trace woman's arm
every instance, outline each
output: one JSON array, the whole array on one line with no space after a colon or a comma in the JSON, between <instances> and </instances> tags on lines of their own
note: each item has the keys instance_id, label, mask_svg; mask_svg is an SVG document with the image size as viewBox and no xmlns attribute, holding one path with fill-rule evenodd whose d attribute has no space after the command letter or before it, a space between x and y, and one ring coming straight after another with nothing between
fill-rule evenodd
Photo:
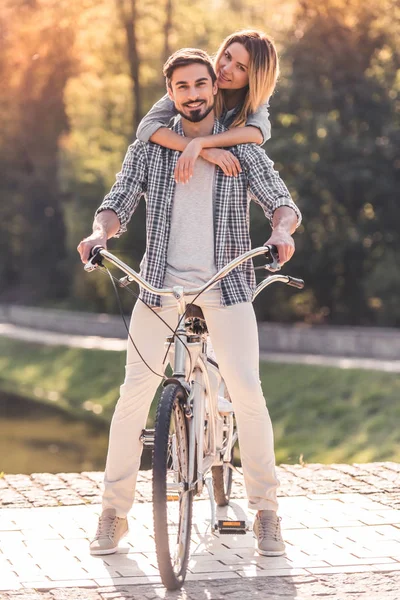
<instances>
[{"instance_id":1,"label":"woman's arm","mask_svg":"<svg viewBox=\"0 0 400 600\"><path fill-rule=\"evenodd\" d=\"M261 144L263 140L262 135L258 128L251 126L233 128L222 133L208 136L195 138L191 140L186 139L186 145L182 150L182 154L177 163L175 170L175 181L183 183L187 183L193 174L195 162L199 155L209 161L207 150L234 146L240 144L252 143ZM226 175L231 176L237 176L241 171L240 162L231 154L232 159L226 166L222 167ZM221 156L227 152L220 150ZM156 142L164 145L166 143ZM182 149L177 147L173 149ZM156 133L160 134L161 130Z\"/></svg>"},{"instance_id":2,"label":"woman's arm","mask_svg":"<svg viewBox=\"0 0 400 600\"><path fill-rule=\"evenodd\" d=\"M263 137L261 131L255 126L247 126L233 128L221 133L200 138L197 139L203 148L228 147L240 144L250 143L263 144Z\"/></svg>"},{"instance_id":3,"label":"woman's arm","mask_svg":"<svg viewBox=\"0 0 400 600\"><path fill-rule=\"evenodd\" d=\"M166 94L149 111L139 124L136 135L139 140L146 143L150 141L170 149L182 152L186 147L191 139L181 136L168 128L170 122L177 113L174 104Z\"/></svg>"},{"instance_id":4,"label":"woman's arm","mask_svg":"<svg viewBox=\"0 0 400 600\"><path fill-rule=\"evenodd\" d=\"M248 115L246 122L246 126L252 126L258 128L263 137L261 144L263 144L268 141L271 137L271 124L269 118L269 102L266 102L259 107L253 114Z\"/></svg>"},{"instance_id":5,"label":"woman's arm","mask_svg":"<svg viewBox=\"0 0 400 600\"><path fill-rule=\"evenodd\" d=\"M256 112L248 116L246 123L244 127L234 127L222 133L203 137L192 140L183 151L182 155L179 159L175 171L175 180L183 182L187 182L193 174L194 164L198 156L200 155L207 159L207 150L233 146L242 144L253 143L260 145L267 141L271 136L271 128L269 118L268 101L258 108ZM237 176L241 170L240 166L235 159L234 163L228 167L223 169L226 175Z\"/></svg>"},{"instance_id":6,"label":"woman's arm","mask_svg":"<svg viewBox=\"0 0 400 600\"><path fill-rule=\"evenodd\" d=\"M250 143L263 144L263 136L258 128L252 126L246 127L234 128L225 132L200 138L196 138L198 144L202 149L211 148L220 148L233 146L239 144ZM190 138L184 137L165 127L161 127L150 137L150 141L174 150L183 151L187 147L191 140Z\"/></svg>"},{"instance_id":7,"label":"woman's arm","mask_svg":"<svg viewBox=\"0 0 400 600\"><path fill-rule=\"evenodd\" d=\"M230 152L217 148L206 148L200 151L200 155L207 161L220 167L226 175L237 175L241 170L239 162L235 156ZM182 136L164 127L160 127L152 136L150 141L165 147L182 152L189 144L192 140L192 138ZM187 183L193 173L193 169L190 174L185 165L181 165L179 159L174 174L177 183Z\"/></svg>"},{"instance_id":8,"label":"woman's arm","mask_svg":"<svg viewBox=\"0 0 400 600\"><path fill-rule=\"evenodd\" d=\"M171 120L177 113L174 103L170 99L166 93L156 104L155 104L141 121L139 124L136 134L139 140L146 143L150 140L153 141L152 137L159 129L168 127Z\"/></svg>"},{"instance_id":9,"label":"woman's arm","mask_svg":"<svg viewBox=\"0 0 400 600\"><path fill-rule=\"evenodd\" d=\"M171 130L165 127L161 127L150 137L150 141L157 144L170 149L175 150L182 152L187 147L191 140L191 138L186 137L182 136Z\"/></svg>"},{"instance_id":10,"label":"woman's arm","mask_svg":"<svg viewBox=\"0 0 400 600\"><path fill-rule=\"evenodd\" d=\"M256 111L248 116L244 127L233 127L222 133L213 136L209 136L202 138L202 147L204 148L233 146L238 144L253 143L260 145L264 144L271 136L271 127L269 119L269 101L259 107Z\"/></svg>"}]
</instances>

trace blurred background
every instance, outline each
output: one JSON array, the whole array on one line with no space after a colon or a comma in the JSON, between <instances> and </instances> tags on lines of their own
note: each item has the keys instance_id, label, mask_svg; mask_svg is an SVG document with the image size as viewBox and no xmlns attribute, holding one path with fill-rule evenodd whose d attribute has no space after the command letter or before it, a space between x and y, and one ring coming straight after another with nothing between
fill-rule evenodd
<instances>
[{"instance_id":1,"label":"blurred background","mask_svg":"<svg viewBox=\"0 0 400 600\"><path fill-rule=\"evenodd\" d=\"M0 9L0 305L115 313L118 308L107 278L85 274L75 249L81 239L90 233L93 213L113 183L140 119L164 93L162 66L166 57L181 46L196 46L214 53L225 36L240 28L260 28L274 37L280 54L281 76L270 104L272 137L264 146L303 212L303 224L296 235L297 252L286 271L307 281L302 292L279 286L256 299L258 320L306 326L355 327L386 328L400 327L399 211L400 157L400 86L400 0L252 0L192 0L189 4L172 0L3 0ZM102 469L109 421L123 375L124 353L43 346L39 336L35 344L0 336L0 471L18 472ZM376 460L400 458L399 374L379 371L262 363L263 384L275 427L278 462ZM129 232L109 246L137 269L145 246L145 207L143 201L130 224ZM269 228L260 209L251 208L253 246L264 244ZM132 298L122 298L127 313L132 309Z\"/></svg>"}]
</instances>

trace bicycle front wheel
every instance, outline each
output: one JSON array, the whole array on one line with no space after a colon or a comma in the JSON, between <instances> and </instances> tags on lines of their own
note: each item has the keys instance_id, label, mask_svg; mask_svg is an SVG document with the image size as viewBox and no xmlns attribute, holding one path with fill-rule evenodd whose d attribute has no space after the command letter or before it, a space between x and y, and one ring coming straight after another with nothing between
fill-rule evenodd
<instances>
[{"instance_id":1,"label":"bicycle front wheel","mask_svg":"<svg viewBox=\"0 0 400 600\"><path fill-rule=\"evenodd\" d=\"M188 475L189 471L189 450L187 421L184 410L184 405L186 394L183 388L178 384L169 384L163 391L157 410L153 456L153 510L155 541L158 564L162 581L168 590L179 589L183 584L185 578L189 556L192 515L193 491L189 489Z\"/></svg>"},{"instance_id":2,"label":"bicycle front wheel","mask_svg":"<svg viewBox=\"0 0 400 600\"><path fill-rule=\"evenodd\" d=\"M212 466L212 478L215 502L220 508L228 505L230 500L232 485L232 469L229 465L233 465L234 450L232 447L230 463L223 463L223 465Z\"/></svg>"}]
</instances>

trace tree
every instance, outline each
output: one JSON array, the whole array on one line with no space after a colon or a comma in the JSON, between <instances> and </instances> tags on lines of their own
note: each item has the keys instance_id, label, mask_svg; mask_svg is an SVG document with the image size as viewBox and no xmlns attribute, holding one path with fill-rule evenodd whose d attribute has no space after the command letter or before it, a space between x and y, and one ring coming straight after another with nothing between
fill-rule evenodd
<instances>
[{"instance_id":1,"label":"tree","mask_svg":"<svg viewBox=\"0 0 400 600\"><path fill-rule=\"evenodd\" d=\"M170 41L172 28L173 24L173 14L172 16L173 8L173 4L172 0L166 0L165 16L164 29L164 53L163 51L164 63L171 54L171 45Z\"/></svg>"},{"instance_id":2,"label":"tree","mask_svg":"<svg viewBox=\"0 0 400 600\"><path fill-rule=\"evenodd\" d=\"M304 274L309 289L293 298L293 308L310 321L327 321L335 323L399 325L400 311L393 306L390 295L400 292L400 274L392 265L400 259L399 237L400 215L396 198L400 175L397 153L399 134L398 92L399 52L397 38L399 11L398 3L387 0L379 8L372 2L350 5L342 0L332 0L323 6L315 0L306 0L300 5L284 57L285 70L279 91L272 103L272 111L276 116L270 148L303 211L304 229L298 240L298 252L290 267ZM385 279L391 282L386 290L379 285L383 268L391 272Z\"/></svg>"},{"instance_id":3,"label":"tree","mask_svg":"<svg viewBox=\"0 0 400 600\"><path fill-rule=\"evenodd\" d=\"M1 80L9 82L3 89L2 106L10 123L4 128L0 153L6 155L5 173L1 181L1 194L6 201L2 205L2 229L6 227L7 253L0 258L2 271L5 276L6 289L2 299L18 300L21 296L27 301L52 297L62 297L66 291L66 277L62 267L65 256L65 230L57 178L57 163L58 143L60 136L67 128L63 99L65 85L73 70L74 60L72 50L74 39L74 31L68 19L62 19L67 14L67 5L64 1L57 5L49 0L26 3L7 2L3 10L1 23L3 31L7 30L7 35L3 37L6 54L14 60L13 66L6 61L0 62ZM18 65L18 71L13 73L14 64Z\"/></svg>"},{"instance_id":4,"label":"tree","mask_svg":"<svg viewBox=\"0 0 400 600\"><path fill-rule=\"evenodd\" d=\"M132 82L132 91L134 102L133 127L135 131L142 117L141 85L140 72L140 68L141 62L138 44L137 26L139 21L137 0L116 0L120 17L126 36L127 55L130 74Z\"/></svg>"}]
</instances>

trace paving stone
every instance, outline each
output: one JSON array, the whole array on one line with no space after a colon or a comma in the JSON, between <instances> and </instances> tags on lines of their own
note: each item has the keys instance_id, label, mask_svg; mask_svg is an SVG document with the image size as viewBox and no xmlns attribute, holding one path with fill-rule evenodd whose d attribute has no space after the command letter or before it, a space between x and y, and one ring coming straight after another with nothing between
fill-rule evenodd
<instances>
[{"instance_id":1,"label":"paving stone","mask_svg":"<svg viewBox=\"0 0 400 600\"><path fill-rule=\"evenodd\" d=\"M283 534L287 542L287 555L282 557L260 557L255 550L255 541L251 533L244 536L210 536L209 503L204 499L195 502L192 556L184 596L173 596L187 600L209 600L205 590L211 590L213 600L231 595L233 600L254 599L254 590L271 589L267 600L273 600L279 587L279 600L293 598L315 598L319 592L331 596L332 586L328 583L323 588L322 581L340 581L340 589L347 586L355 599L359 593L364 598L381 583L385 590L384 598L400 599L393 593L400 588L400 467L397 463L372 463L364 465L282 465L277 468L281 486L279 492ZM120 598L126 600L167 598L158 575L152 526L151 508L148 502L151 498L151 471L140 471L136 503L129 516L130 533L118 554L98 559L88 555L88 540L95 529L101 509L99 505L103 475L99 472L20 475L7 475L0 480L0 504L5 508L0 514L0 567L2 571L0 599L34 600L110 600ZM232 508L251 522L253 517L248 515L243 478L235 472ZM356 580L364 582L358 590ZM258 588L258 581L263 581L263 588Z\"/></svg>"},{"instance_id":2,"label":"paving stone","mask_svg":"<svg viewBox=\"0 0 400 600\"><path fill-rule=\"evenodd\" d=\"M160 584L148 584L123 586L116 588L112 586L104 586L82 590L77 588L65 589L54 589L47 591L24 590L11 592L0 598L6 600L152 600L158 599L189 600L251 600L268 598L268 600L313 600L325 597L329 600L343 600L347 598L369 600L399 600L400 574L395 572L321 574L292 577L244 578L214 579L197 579L193 581L186 581L183 589L179 592L167 593Z\"/></svg>"},{"instance_id":3,"label":"paving stone","mask_svg":"<svg viewBox=\"0 0 400 600\"><path fill-rule=\"evenodd\" d=\"M187 582L196 581L214 581L215 579L224 580L238 579L241 576L236 572L219 572L217 575L212 572L204 573L188 573L187 578Z\"/></svg>"},{"instance_id":4,"label":"paving stone","mask_svg":"<svg viewBox=\"0 0 400 600\"><path fill-rule=\"evenodd\" d=\"M115 578L96 578L95 583L100 586L107 585L113 585L121 583L123 585L139 585L149 583L161 583L161 579L159 575L153 575L145 576L140 576L134 577L128 576L123 578L119 580Z\"/></svg>"},{"instance_id":5,"label":"paving stone","mask_svg":"<svg viewBox=\"0 0 400 600\"><path fill-rule=\"evenodd\" d=\"M235 571L239 576L248 578L251 577L272 577L281 576L290 577L302 575L307 575L307 570L299 568L283 568L267 570L260 570L251 566L242 570Z\"/></svg>"},{"instance_id":6,"label":"paving stone","mask_svg":"<svg viewBox=\"0 0 400 600\"><path fill-rule=\"evenodd\" d=\"M400 506L400 477L397 463L372 463L363 465L281 465L276 468L281 485L278 491L281 498L311 493L325 494L340 493L355 491L366 494L375 494L379 501L395 508ZM30 475L6 475L0 481L0 503L4 507L75 505L97 502L101 495L103 474L96 472L87 472L83 473L62 473L58 474L38 473ZM138 478L136 504L151 500L151 471L141 471ZM245 490L242 477L235 472L233 496L240 499L245 497ZM382 493L382 489L387 489L386 493Z\"/></svg>"},{"instance_id":7,"label":"paving stone","mask_svg":"<svg viewBox=\"0 0 400 600\"><path fill-rule=\"evenodd\" d=\"M96 585L95 580L84 579L74 580L72 577L71 579L46 582L44 581L27 581L23 584L27 589L35 588L39 590L53 590L56 588L76 588L95 587ZM76 600L77 597L82 598L82 600L86 600L84 592L80 591L78 596L76 595L70 596L70 598ZM53 594L53 598L62 598L63 594ZM69 594L64 594L66 599L68 598Z\"/></svg>"}]
</instances>

